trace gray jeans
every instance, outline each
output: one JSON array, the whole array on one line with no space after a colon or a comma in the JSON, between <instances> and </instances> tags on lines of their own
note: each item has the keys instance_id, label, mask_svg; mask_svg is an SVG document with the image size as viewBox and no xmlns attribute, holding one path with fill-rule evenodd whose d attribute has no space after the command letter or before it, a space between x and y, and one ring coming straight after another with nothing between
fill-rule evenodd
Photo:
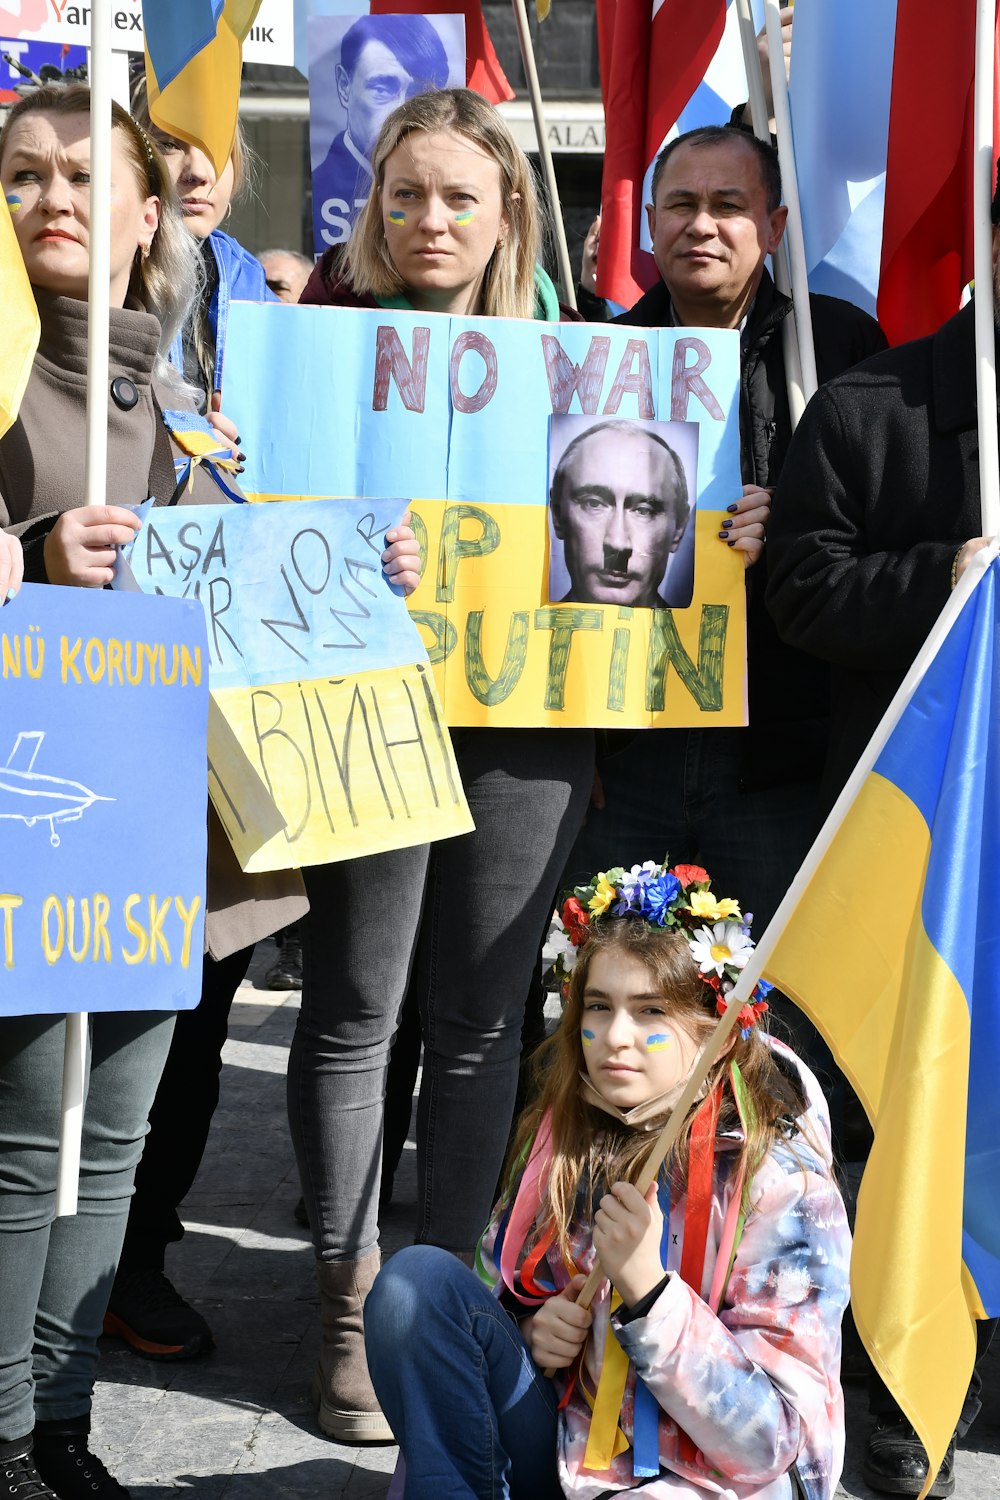
<instances>
[{"instance_id":1,"label":"gray jeans","mask_svg":"<svg viewBox=\"0 0 1000 1500\"><path fill-rule=\"evenodd\" d=\"M389 1051L411 969L417 986L424 1044L424 1067L418 1106L418 1239L460 1252L473 1248L488 1217L508 1138L516 1092L526 995L564 863L586 811L593 780L594 738L588 730L453 730L457 761L477 829L470 835L304 871L311 909L303 931L304 986L288 1074L289 1120L318 1257L352 1261L376 1246L383 1108Z\"/></svg>"},{"instance_id":2,"label":"gray jeans","mask_svg":"<svg viewBox=\"0 0 1000 1500\"><path fill-rule=\"evenodd\" d=\"M67 1420L89 1414L99 1338L124 1234L135 1169L141 1153L149 1110L170 1043L174 1014L129 1012L91 1016L89 1080L84 1113L78 1214L54 1219L65 1022L62 1016L0 1018L0 1441L14 1441L32 1431L36 1420Z\"/></svg>"}]
</instances>

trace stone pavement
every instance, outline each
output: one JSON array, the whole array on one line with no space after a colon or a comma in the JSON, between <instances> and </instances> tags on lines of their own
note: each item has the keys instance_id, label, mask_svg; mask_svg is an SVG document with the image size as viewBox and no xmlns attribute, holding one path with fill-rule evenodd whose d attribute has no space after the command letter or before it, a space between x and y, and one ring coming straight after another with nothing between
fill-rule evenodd
<instances>
[{"instance_id":1,"label":"stone pavement","mask_svg":"<svg viewBox=\"0 0 1000 1500\"><path fill-rule=\"evenodd\" d=\"M94 1406L93 1446L138 1500L160 1500L166 1487L188 1489L193 1500L315 1500L373 1500L386 1494L396 1454L390 1447L354 1450L332 1444L319 1435L307 1395L318 1339L312 1249L291 1213L299 1192L285 1116L284 1074L298 999L253 987L274 957L270 945L263 945L234 1007L222 1081L222 1098L201 1172L185 1206L186 1237L166 1266L176 1286L208 1316L219 1346L210 1358L172 1365L150 1362L133 1355L119 1339L104 1339ZM985 1361L985 1407L957 1463L957 1500L1000 1500L1000 1349ZM848 1390L848 1465L837 1500L868 1500L872 1495L860 1478L860 1458L868 1426L863 1390L851 1386ZM415 1160L409 1142L381 1233L389 1251L409 1242L415 1193Z\"/></svg>"}]
</instances>

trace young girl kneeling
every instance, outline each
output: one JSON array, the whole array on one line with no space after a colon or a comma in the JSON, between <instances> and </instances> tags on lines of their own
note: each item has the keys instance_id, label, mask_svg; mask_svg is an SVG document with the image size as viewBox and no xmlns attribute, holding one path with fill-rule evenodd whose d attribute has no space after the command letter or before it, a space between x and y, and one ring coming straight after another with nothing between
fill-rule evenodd
<instances>
[{"instance_id":1,"label":"young girl kneeling","mask_svg":"<svg viewBox=\"0 0 1000 1500\"><path fill-rule=\"evenodd\" d=\"M640 1487L652 1500L717 1496L727 1500L830 1500L842 1470L844 1435L839 1369L841 1316L848 1300L849 1235L841 1197L833 1180L827 1110L816 1080L789 1049L759 1031L763 984L683 1125L674 1153L644 1197L634 1184L753 945L735 901L716 899L701 868L647 866L604 872L566 901L549 942L568 997L562 1021L543 1052L541 1097L519 1124L507 1188L481 1243L476 1273L437 1247L414 1246L397 1254L382 1271L364 1309L368 1360L376 1390L406 1460L406 1500L545 1500L565 1494L585 1500ZM589 1310L576 1302L596 1255L607 1278Z\"/></svg>"}]
</instances>

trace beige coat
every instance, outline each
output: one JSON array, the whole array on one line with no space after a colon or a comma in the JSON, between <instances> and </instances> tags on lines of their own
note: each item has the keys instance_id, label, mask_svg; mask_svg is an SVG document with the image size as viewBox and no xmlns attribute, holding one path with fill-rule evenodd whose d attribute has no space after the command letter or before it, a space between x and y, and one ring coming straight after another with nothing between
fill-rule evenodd
<instances>
[{"instance_id":1,"label":"beige coat","mask_svg":"<svg viewBox=\"0 0 1000 1500\"><path fill-rule=\"evenodd\" d=\"M0 526L19 535L25 550L25 576L28 581L46 582L42 549L45 537L60 513L84 503L87 303L35 290L42 324L39 348L17 420L0 441ZM167 502L169 451L156 440L158 419L153 392L162 408L191 408L191 401L152 374L161 336L159 324L151 314L131 309L111 309L108 410L108 503L136 503L155 493L158 504ZM206 947L214 959L224 957L299 919L309 909L300 875L293 870L253 876L242 874L218 820L210 807ZM196 469L194 485L181 503L222 503L223 495L210 476ZM138 400L129 407L133 392L117 382L130 381Z\"/></svg>"}]
</instances>

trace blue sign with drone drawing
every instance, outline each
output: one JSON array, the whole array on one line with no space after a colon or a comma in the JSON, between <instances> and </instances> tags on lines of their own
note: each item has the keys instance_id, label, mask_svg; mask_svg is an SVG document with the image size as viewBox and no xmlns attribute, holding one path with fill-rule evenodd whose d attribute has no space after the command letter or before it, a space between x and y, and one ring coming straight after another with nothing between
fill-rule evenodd
<instances>
[{"instance_id":1,"label":"blue sign with drone drawing","mask_svg":"<svg viewBox=\"0 0 1000 1500\"><path fill-rule=\"evenodd\" d=\"M193 1008L200 996L205 904L207 661L204 615L199 603L93 590L26 585L0 615L0 1015Z\"/></svg>"}]
</instances>

